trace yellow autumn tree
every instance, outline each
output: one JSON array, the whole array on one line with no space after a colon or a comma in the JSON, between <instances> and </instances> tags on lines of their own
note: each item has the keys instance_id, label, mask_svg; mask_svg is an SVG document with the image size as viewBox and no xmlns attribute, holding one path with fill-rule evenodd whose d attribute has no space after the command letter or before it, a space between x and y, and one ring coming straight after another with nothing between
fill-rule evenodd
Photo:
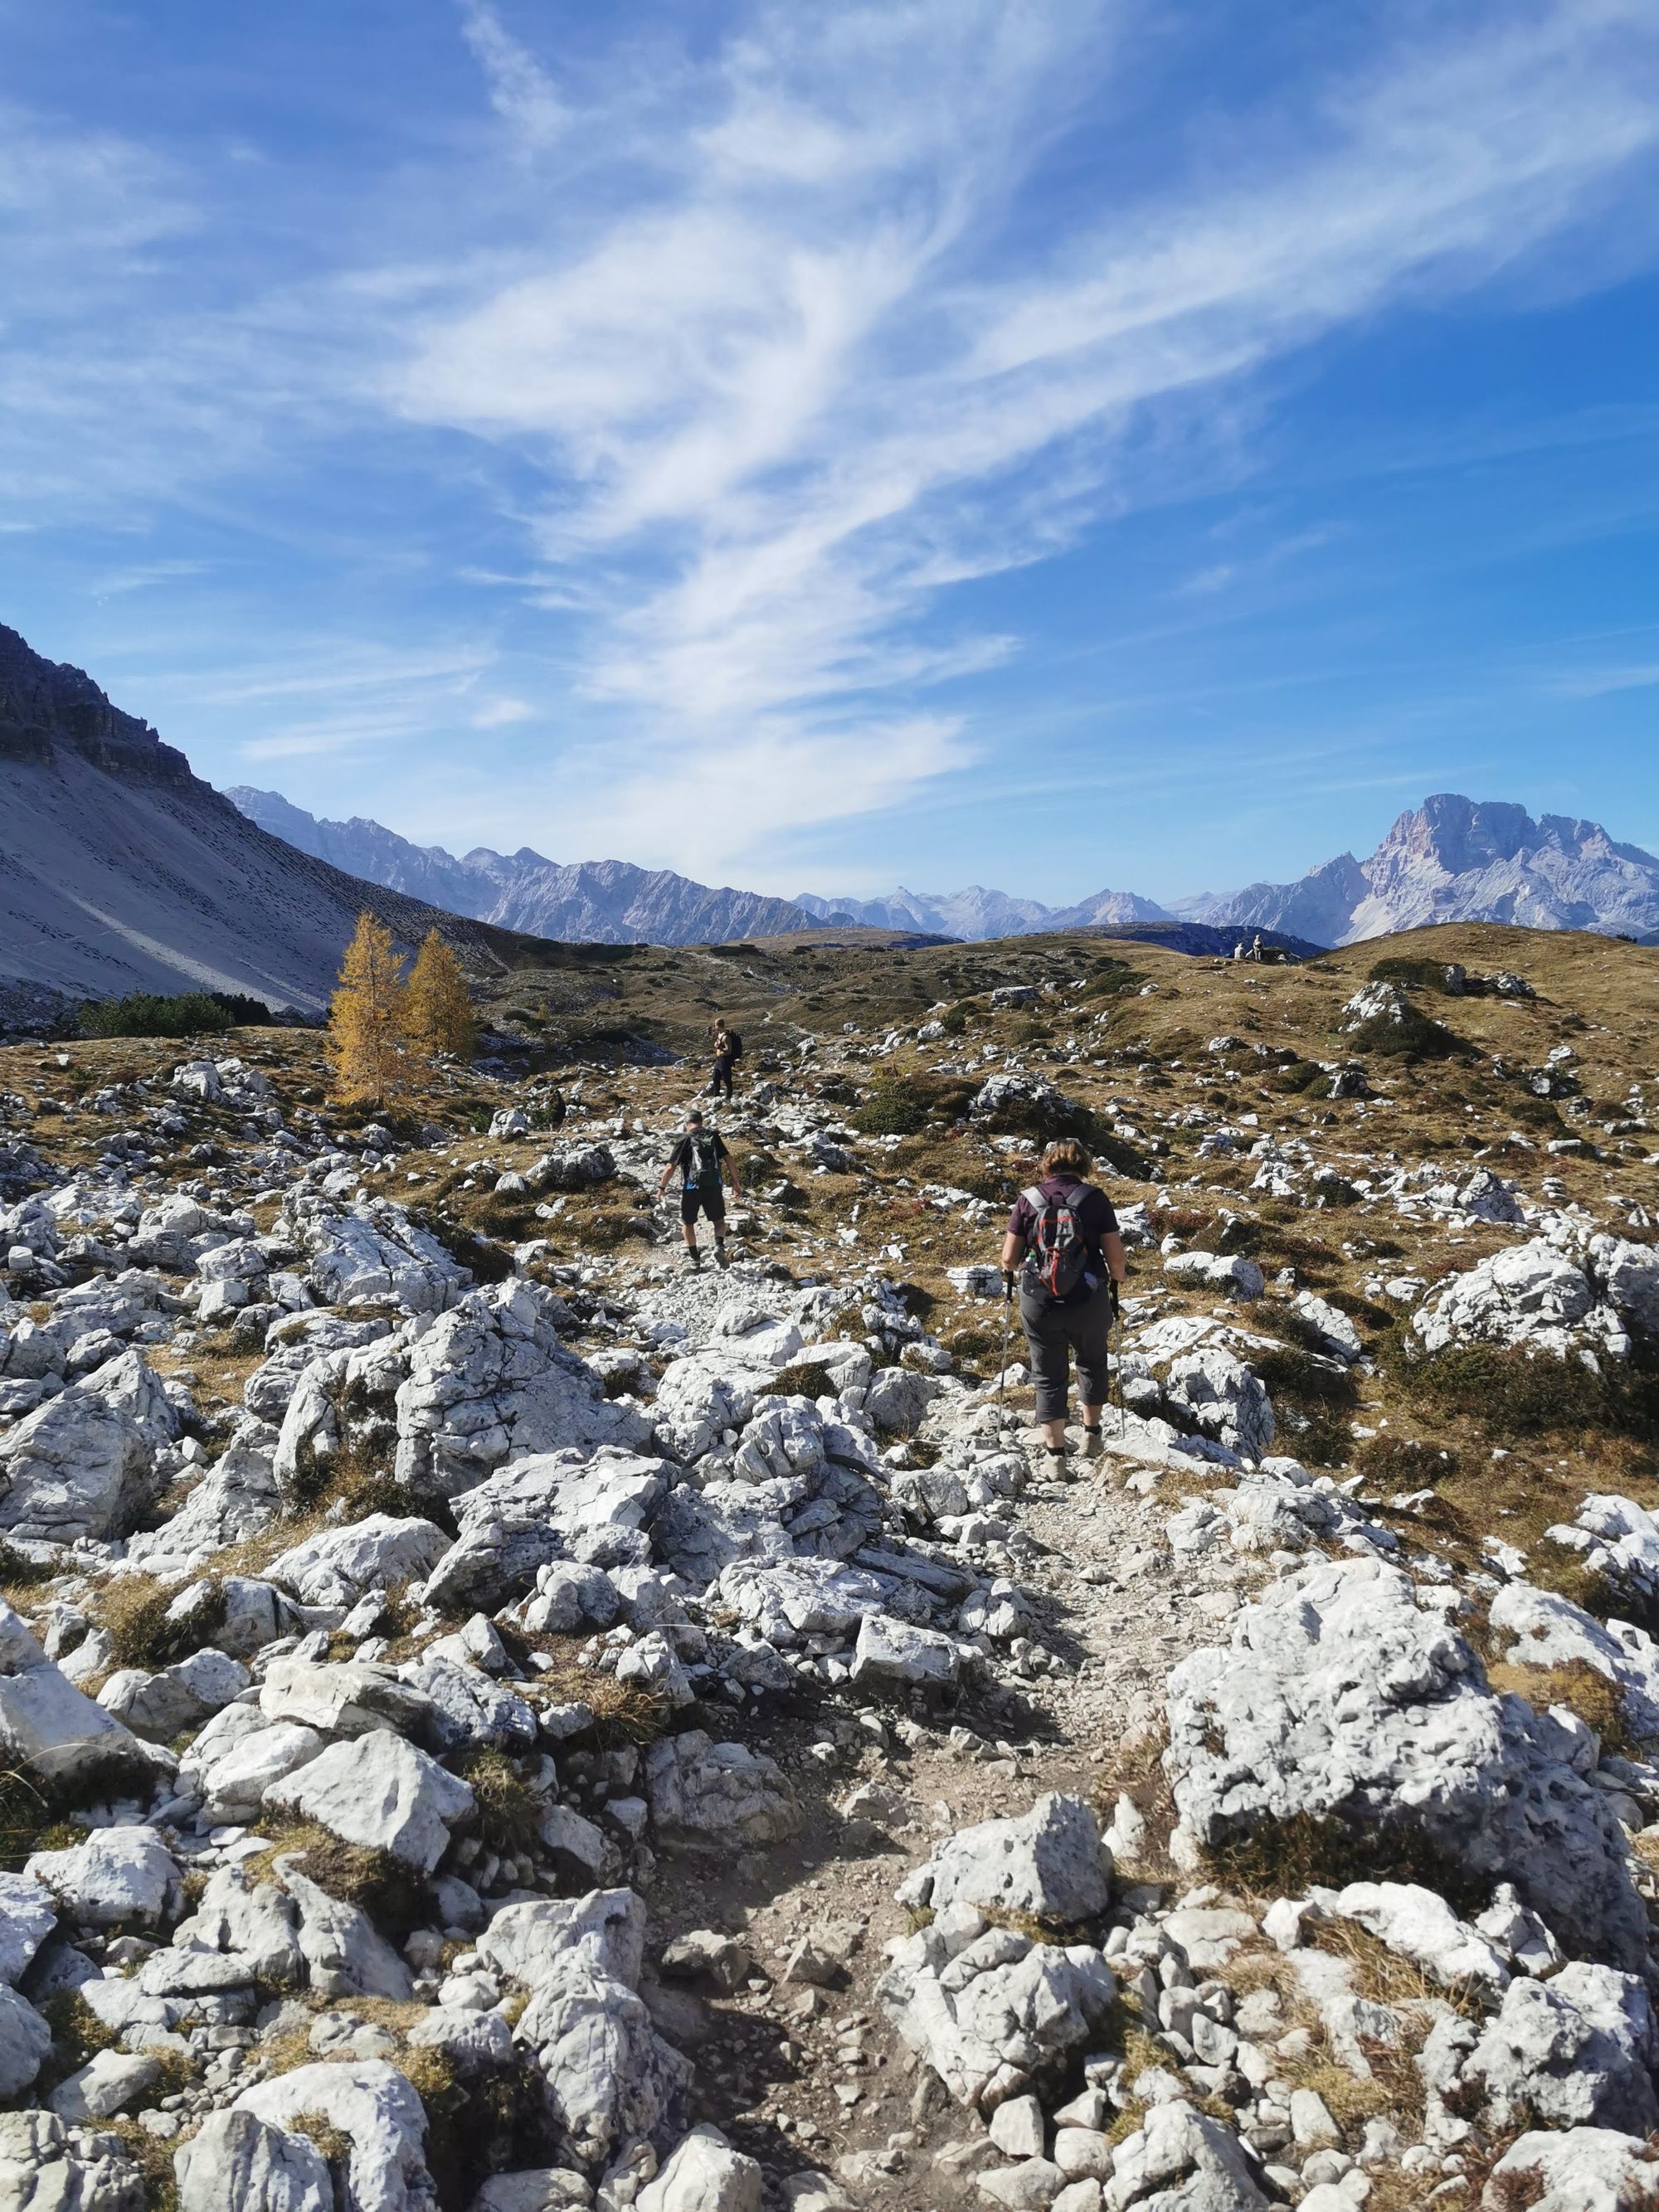
<instances>
[{"instance_id":1,"label":"yellow autumn tree","mask_svg":"<svg viewBox=\"0 0 1659 2212\"><path fill-rule=\"evenodd\" d=\"M474 1047L475 1024L472 1005L465 978L454 951L433 927L422 945L409 983L409 1033L416 1048L428 1055L444 1052L470 1060Z\"/></svg>"},{"instance_id":2,"label":"yellow autumn tree","mask_svg":"<svg viewBox=\"0 0 1659 2212\"><path fill-rule=\"evenodd\" d=\"M404 975L404 960L395 952L390 931L366 912L360 915L355 935L345 953L330 1011L328 1051L333 1067L335 1096L343 1103L366 1103L380 1108L395 1089L403 1068L408 1033L408 991Z\"/></svg>"}]
</instances>

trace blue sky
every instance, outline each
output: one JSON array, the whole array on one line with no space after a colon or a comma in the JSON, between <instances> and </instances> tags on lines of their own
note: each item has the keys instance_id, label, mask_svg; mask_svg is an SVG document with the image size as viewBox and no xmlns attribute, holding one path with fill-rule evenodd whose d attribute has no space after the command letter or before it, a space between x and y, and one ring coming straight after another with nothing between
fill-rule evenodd
<instances>
[{"instance_id":1,"label":"blue sky","mask_svg":"<svg viewBox=\"0 0 1659 2212\"><path fill-rule=\"evenodd\" d=\"M1659 847L1659 21L1650 0L882 0L882 5L579 5L569 0L304 0L262 9L196 0L0 4L0 617L151 719L215 782L268 785L320 814L367 813L421 841L630 859L782 892L992 884L1059 902L1109 885L1162 897L1295 872L1346 846L1366 852L1401 808L1446 787L1604 820L1615 836Z\"/></svg>"}]
</instances>

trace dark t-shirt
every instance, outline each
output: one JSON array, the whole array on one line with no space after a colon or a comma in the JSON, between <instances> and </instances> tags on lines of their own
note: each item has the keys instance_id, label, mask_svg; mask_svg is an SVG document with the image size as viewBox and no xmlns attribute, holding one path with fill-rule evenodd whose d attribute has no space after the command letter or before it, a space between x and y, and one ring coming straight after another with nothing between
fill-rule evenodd
<instances>
[{"instance_id":1,"label":"dark t-shirt","mask_svg":"<svg viewBox=\"0 0 1659 2212\"><path fill-rule=\"evenodd\" d=\"M702 1177L698 1158L698 1141L689 1133L680 1138L671 1154L670 1167L680 1172L683 1182L689 1186L697 1183ZM702 1142L705 1148L711 1147L715 1163L725 1163L731 1156L718 1132L704 1132Z\"/></svg>"},{"instance_id":2,"label":"dark t-shirt","mask_svg":"<svg viewBox=\"0 0 1659 2212\"><path fill-rule=\"evenodd\" d=\"M1079 1194L1073 1207L1073 1218L1088 1249L1087 1272L1103 1279L1108 1272L1102 1242L1107 1235L1118 1233L1119 1224L1113 1206L1105 1194L1092 1185L1061 1176L1045 1178L1036 1188L1045 1200L1060 1198L1072 1189ZM1040 1218L1040 1209L1033 1206L1028 1195L1023 1192L1010 1214L1007 1233L1030 1245Z\"/></svg>"}]
</instances>

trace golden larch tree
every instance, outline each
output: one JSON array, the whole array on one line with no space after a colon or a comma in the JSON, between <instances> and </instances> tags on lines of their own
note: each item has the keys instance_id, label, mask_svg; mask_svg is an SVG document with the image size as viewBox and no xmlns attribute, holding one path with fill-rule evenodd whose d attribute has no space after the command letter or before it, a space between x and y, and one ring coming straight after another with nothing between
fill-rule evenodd
<instances>
[{"instance_id":1,"label":"golden larch tree","mask_svg":"<svg viewBox=\"0 0 1659 2212\"><path fill-rule=\"evenodd\" d=\"M344 955L337 988L331 1003L328 1052L334 1068L334 1091L340 1101L382 1106L396 1087L402 1071L408 1034L408 998L404 958L395 952L390 931L366 912L360 915L355 935Z\"/></svg>"},{"instance_id":2,"label":"golden larch tree","mask_svg":"<svg viewBox=\"0 0 1659 2212\"><path fill-rule=\"evenodd\" d=\"M475 1023L472 1004L466 981L454 951L434 926L422 945L409 984L409 1032L416 1048L428 1055L444 1052L470 1060L474 1048Z\"/></svg>"}]
</instances>

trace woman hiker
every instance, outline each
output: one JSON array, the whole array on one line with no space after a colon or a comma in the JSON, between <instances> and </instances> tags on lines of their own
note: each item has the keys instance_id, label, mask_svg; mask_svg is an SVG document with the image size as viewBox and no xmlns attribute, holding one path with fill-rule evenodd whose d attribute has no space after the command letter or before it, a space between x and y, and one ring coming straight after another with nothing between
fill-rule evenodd
<instances>
[{"instance_id":1,"label":"woman hiker","mask_svg":"<svg viewBox=\"0 0 1659 2212\"><path fill-rule=\"evenodd\" d=\"M1083 1413L1085 1453L1091 1456L1101 1449L1101 1422L1108 1390L1108 1344L1127 1271L1124 1249L1113 1207L1104 1193L1086 1181L1093 1164L1082 1145L1072 1138L1050 1142L1042 1156L1040 1182L1021 1194L1011 1215L1002 1251L1005 1289L1012 1297L1015 1269L1019 1268L1019 1312L1036 1386L1036 1418L1047 1446L1050 1477L1065 1474L1069 1356L1075 1353Z\"/></svg>"}]
</instances>

